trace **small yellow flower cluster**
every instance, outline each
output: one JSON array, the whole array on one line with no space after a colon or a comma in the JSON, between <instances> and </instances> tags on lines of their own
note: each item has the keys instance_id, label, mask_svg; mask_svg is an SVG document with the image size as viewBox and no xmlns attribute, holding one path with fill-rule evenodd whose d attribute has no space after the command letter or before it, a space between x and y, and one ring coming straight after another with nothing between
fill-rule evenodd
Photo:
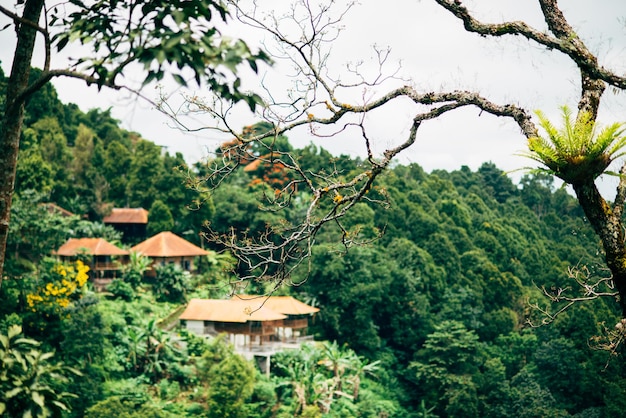
<instances>
[{"instance_id":1,"label":"small yellow flower cluster","mask_svg":"<svg viewBox=\"0 0 626 418\"><path fill-rule=\"evenodd\" d=\"M76 275L75 280L77 283L79 288L81 288L87 283L88 279L88 275L89 267L82 262L83 261L78 260L77 262L76 260L76 271L77 271Z\"/></svg>"},{"instance_id":2,"label":"small yellow flower cluster","mask_svg":"<svg viewBox=\"0 0 626 418\"><path fill-rule=\"evenodd\" d=\"M34 313L42 308L46 308L58 311L66 307L70 304L72 299L80 298L79 290L84 287L88 279L88 275L89 267L80 261L76 261L75 265L56 264L46 279L45 285L40 286L32 293L27 295L27 305Z\"/></svg>"},{"instance_id":3,"label":"small yellow flower cluster","mask_svg":"<svg viewBox=\"0 0 626 418\"><path fill-rule=\"evenodd\" d=\"M28 294L27 297L27 303L30 309L33 310L37 310L33 308L36 306L35 305L40 303L43 302L43 298L40 295L36 294Z\"/></svg>"}]
</instances>

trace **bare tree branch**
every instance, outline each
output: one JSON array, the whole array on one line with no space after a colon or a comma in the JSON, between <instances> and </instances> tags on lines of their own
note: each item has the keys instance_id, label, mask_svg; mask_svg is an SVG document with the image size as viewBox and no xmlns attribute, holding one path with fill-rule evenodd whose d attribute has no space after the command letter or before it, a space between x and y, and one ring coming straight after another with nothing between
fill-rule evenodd
<instances>
[{"instance_id":1,"label":"bare tree branch","mask_svg":"<svg viewBox=\"0 0 626 418\"><path fill-rule=\"evenodd\" d=\"M539 0L544 17L553 36L534 29L524 22L517 21L493 24L483 23L474 18L460 0L434 0L440 5L449 11L462 21L466 30L485 36L520 35L549 49L557 50L569 56L582 72L587 74L594 79L599 79L620 89L626 88L626 78L618 75L598 64L597 58L591 52L568 23L558 6L556 0Z\"/></svg>"},{"instance_id":2,"label":"bare tree branch","mask_svg":"<svg viewBox=\"0 0 626 418\"><path fill-rule=\"evenodd\" d=\"M556 288L548 289L544 286L540 287L541 292L550 302L553 306L541 306L537 303L530 303L530 307L537 313L539 313L541 318L539 323L535 323L532 318L527 319L527 323L532 327L547 325L556 320L558 316L569 310L573 306L578 303L606 297L614 298L618 296L618 292L614 290L613 277L593 277L592 273L587 266L568 267L567 277L575 282L578 290L578 294L572 294L573 290L571 287L563 288Z\"/></svg>"},{"instance_id":3,"label":"bare tree branch","mask_svg":"<svg viewBox=\"0 0 626 418\"><path fill-rule=\"evenodd\" d=\"M210 230L207 238L232 252L246 272L240 280L272 280L279 284L288 281L293 271L309 258L318 232L327 224L334 224L340 233L342 245L347 248L362 241L357 231L351 231L343 225L343 218L360 200L386 204L386 197L383 191L372 191L376 180L399 154L415 143L419 127L423 123L460 108L472 106L490 114L515 120L523 136L532 137L538 134L529 112L513 104L497 104L471 91L423 92L410 85L393 88L382 94L374 94L379 89L398 80L398 66L388 71L389 51L376 49L375 59L378 72L367 77L359 71L360 63L349 67L350 78L342 80L329 74L327 47L335 40L341 29L336 27L353 4L349 4L332 17L330 6L320 6L316 9L307 1L295 4L286 16L262 15L255 1L250 11L246 11L236 2L232 2L239 20L274 37L276 44L273 54L274 60L288 62L295 69L293 95L274 95L275 90L266 84L265 106L256 114L260 119L269 122L272 129L250 136L236 130L231 121L232 107L223 108L218 101L196 97L186 97L186 108L189 115L205 114L217 123L193 128L180 121L182 129L214 129L232 136L217 158L209 162L210 173L202 180L208 189L216 188L243 166L253 161L265 164L278 164L289 173L291 180L282 187L262 195L259 210L277 212L293 205L295 189L309 197L302 209L302 217L292 224L282 223L269 225L261 236L253 237L245 231L230 230L226 235ZM264 140L285 134L306 126L313 136L333 137L343 132L358 133L366 148L367 158L360 171L348 178L335 171L327 173L312 173L307 171L289 154L267 147L268 155L250 155L251 144L264 144ZM413 104L415 111L412 122L404 140L377 153L373 148L365 115L401 100ZM158 109L179 120L181 107L171 108L165 99ZM297 32L282 29L287 24L295 25Z\"/></svg>"}]
</instances>

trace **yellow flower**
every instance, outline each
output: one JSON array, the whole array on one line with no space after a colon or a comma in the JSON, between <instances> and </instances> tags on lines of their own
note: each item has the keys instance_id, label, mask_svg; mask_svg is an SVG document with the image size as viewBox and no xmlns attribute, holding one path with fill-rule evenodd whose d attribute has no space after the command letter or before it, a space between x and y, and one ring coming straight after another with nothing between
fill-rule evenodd
<instances>
[{"instance_id":1,"label":"yellow flower","mask_svg":"<svg viewBox=\"0 0 626 418\"><path fill-rule=\"evenodd\" d=\"M67 276L67 272L65 268L62 264L58 264L57 267L57 273L64 277L66 277Z\"/></svg>"}]
</instances>

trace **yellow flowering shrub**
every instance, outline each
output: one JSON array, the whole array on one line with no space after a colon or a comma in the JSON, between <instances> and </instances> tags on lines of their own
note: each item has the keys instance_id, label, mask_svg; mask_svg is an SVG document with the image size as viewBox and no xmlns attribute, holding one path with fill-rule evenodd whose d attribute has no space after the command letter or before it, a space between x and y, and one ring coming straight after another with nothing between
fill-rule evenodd
<instances>
[{"instance_id":1,"label":"yellow flowering shrub","mask_svg":"<svg viewBox=\"0 0 626 418\"><path fill-rule=\"evenodd\" d=\"M84 287L88 280L88 275L89 267L79 260L72 264L57 263L46 269L42 269L39 285L36 286L32 293L27 294L27 304L30 310L34 312L42 310L51 310L57 312L68 306L72 300L76 300L80 298L81 294L80 290Z\"/></svg>"}]
</instances>

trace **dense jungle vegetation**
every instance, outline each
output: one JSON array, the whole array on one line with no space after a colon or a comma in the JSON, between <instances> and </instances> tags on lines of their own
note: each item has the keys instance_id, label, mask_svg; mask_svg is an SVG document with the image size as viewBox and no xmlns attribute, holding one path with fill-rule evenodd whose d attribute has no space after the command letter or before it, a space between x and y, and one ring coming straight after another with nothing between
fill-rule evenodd
<instances>
[{"instance_id":1,"label":"dense jungle vegetation","mask_svg":"<svg viewBox=\"0 0 626 418\"><path fill-rule=\"evenodd\" d=\"M304 268L277 292L294 295L321 308L311 331L320 343L274 357L269 378L237 354L221 339L206 341L178 329L166 330L189 297L226 297L231 290L233 259L217 249L201 263L201 274L192 276L171 268L161 269L154 283L141 281L142 260L138 258L104 294L91 292L82 263L63 265L48 256L69 237L102 237L119 244L120 234L99 222L111 207L144 207L150 211L149 234L170 230L198 244L206 221L218 232L234 228L260 233L275 214L259 211L256 196L272 189L272 183L283 181L279 168L265 165L239 173L212 195L202 191L188 174L203 176L203 163L187 166L180 153L172 156L136 133L121 129L108 110L81 111L74 105L60 103L49 83L29 101L22 137L5 280L0 291L0 404L7 416L15 416L128 417L206 416L211 417L620 417L626 412L626 371L618 342L605 340L621 317L614 299L606 298L575 304L547 326L531 327L546 317L531 305L550 305L540 289L570 289L575 295L579 288L573 276L594 278L606 276L599 243L575 199L544 174L528 174L516 185L490 161L475 171L465 168L427 173L416 165L393 167L370 193L388 198L388 205L361 203L345 222L368 242L344 252L341 233L329 228L319 233L310 270ZM307 169L323 171L331 165L347 174L361 163L358 159L334 155L313 145L292 151ZM53 202L77 215L68 218L47 210L43 202ZM269 292L272 283L249 283L246 292ZM0 90L7 84L0 73Z\"/></svg>"}]
</instances>

